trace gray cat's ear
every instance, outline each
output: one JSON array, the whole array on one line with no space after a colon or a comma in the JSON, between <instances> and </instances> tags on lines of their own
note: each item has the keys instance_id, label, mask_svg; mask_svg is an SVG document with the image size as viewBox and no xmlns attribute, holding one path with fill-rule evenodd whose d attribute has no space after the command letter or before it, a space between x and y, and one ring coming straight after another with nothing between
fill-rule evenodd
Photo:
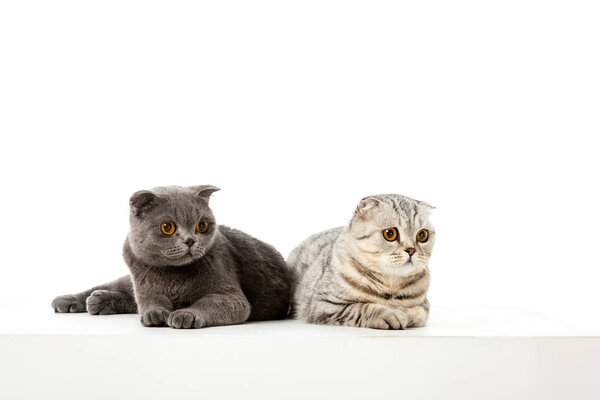
<instances>
[{"instance_id":1,"label":"gray cat's ear","mask_svg":"<svg viewBox=\"0 0 600 400\"><path fill-rule=\"evenodd\" d=\"M213 193L220 190L220 188L210 185L201 185L197 186L191 186L190 189L196 193L201 197L208 201L208 200L212 193Z\"/></svg>"},{"instance_id":2,"label":"gray cat's ear","mask_svg":"<svg viewBox=\"0 0 600 400\"><path fill-rule=\"evenodd\" d=\"M158 198L158 196L151 192L147 190L143 190L134 193L131 197L129 202L130 208L131 213L137 216L145 209L147 209L152 206L153 202L154 204Z\"/></svg>"},{"instance_id":3,"label":"gray cat's ear","mask_svg":"<svg viewBox=\"0 0 600 400\"><path fill-rule=\"evenodd\" d=\"M373 197L365 197L360 201L355 210L354 215L360 217L365 217L369 211L370 210L378 206L380 202L381 201Z\"/></svg>"}]
</instances>

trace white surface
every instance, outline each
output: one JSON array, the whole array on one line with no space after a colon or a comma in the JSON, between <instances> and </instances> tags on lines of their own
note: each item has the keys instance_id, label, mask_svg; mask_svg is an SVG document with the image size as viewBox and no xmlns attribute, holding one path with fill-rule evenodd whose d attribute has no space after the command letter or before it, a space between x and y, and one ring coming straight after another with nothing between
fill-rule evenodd
<instances>
[{"instance_id":1,"label":"white surface","mask_svg":"<svg viewBox=\"0 0 600 400\"><path fill-rule=\"evenodd\" d=\"M571 327L550 318L521 309L455 308L437 308L427 328L395 332L307 325L294 321L263 322L234 326L182 331L165 328L142 328L135 315L107 316L91 316L83 314L53 314L49 308L4 306L0 309L4 322L0 327L0 399L132 399L198 398L219 399L360 399L376 397L412 399L597 399L600 362L600 337L592 332Z\"/></svg>"},{"instance_id":2,"label":"white surface","mask_svg":"<svg viewBox=\"0 0 600 400\"><path fill-rule=\"evenodd\" d=\"M47 304L29 305L5 305L0 308L0 314L8 317L4 320L11 322L0 325L0 335L130 335L134 336L157 335L170 335L254 337L436 337L542 337L563 336L568 337L599 336L600 332L581 327L577 327L547 316L520 308L482 307L433 307L427 327L402 331L387 331L357 328L337 327L305 324L294 320L255 322L241 325L218 327L196 330L177 330L169 328L144 328L139 322L139 316L135 314L123 315L93 316L86 313L64 314L54 313Z\"/></svg>"}]
</instances>

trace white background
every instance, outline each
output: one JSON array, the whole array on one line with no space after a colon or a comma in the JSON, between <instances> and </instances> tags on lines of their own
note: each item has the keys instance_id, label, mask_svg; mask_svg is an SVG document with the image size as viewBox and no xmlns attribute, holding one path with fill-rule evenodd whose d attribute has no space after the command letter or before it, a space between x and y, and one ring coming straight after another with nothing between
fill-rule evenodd
<instances>
[{"instance_id":1,"label":"white background","mask_svg":"<svg viewBox=\"0 0 600 400\"><path fill-rule=\"evenodd\" d=\"M430 267L433 275L429 301L434 305L520 305L581 324L600 326L600 296L598 154L600 94L600 11L594 1L472 1L384 2L326 1L178 2L80 1L0 2L0 19L1 249L0 302L39 302L48 306L53 296L80 290L127 273L120 250L128 228L128 198L134 191L161 185L215 184L223 188L211 200L218 222L239 228L276 246L284 255L311 233L347 223L360 197L395 191L433 204L438 239Z\"/></svg>"}]
</instances>

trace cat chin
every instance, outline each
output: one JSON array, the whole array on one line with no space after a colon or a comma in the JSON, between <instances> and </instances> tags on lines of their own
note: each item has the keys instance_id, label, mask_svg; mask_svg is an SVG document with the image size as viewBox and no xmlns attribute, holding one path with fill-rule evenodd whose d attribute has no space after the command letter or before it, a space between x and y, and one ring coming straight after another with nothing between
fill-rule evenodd
<instances>
[{"instance_id":1,"label":"cat chin","mask_svg":"<svg viewBox=\"0 0 600 400\"><path fill-rule=\"evenodd\" d=\"M185 255L175 259L171 258L172 259L168 259L169 263L168 266L178 267L190 264L202 258L202 256L196 256L189 253L185 254Z\"/></svg>"},{"instance_id":2,"label":"cat chin","mask_svg":"<svg viewBox=\"0 0 600 400\"><path fill-rule=\"evenodd\" d=\"M176 257L172 255L168 256L161 254L151 259L140 259L145 263L150 266L159 267L178 267L187 265L192 263L202 258L201 256L194 255L188 252L180 256Z\"/></svg>"},{"instance_id":3,"label":"cat chin","mask_svg":"<svg viewBox=\"0 0 600 400\"><path fill-rule=\"evenodd\" d=\"M409 262L411 263L394 264L390 265L385 265L383 268L383 272L388 275L395 276L406 276L414 274L424 269L420 263Z\"/></svg>"},{"instance_id":4,"label":"cat chin","mask_svg":"<svg viewBox=\"0 0 600 400\"><path fill-rule=\"evenodd\" d=\"M180 266L189 264L200 259L204 256L205 252L200 249L195 250L182 252L180 255L172 254L162 254L163 259L168 260L165 264L173 266Z\"/></svg>"}]
</instances>

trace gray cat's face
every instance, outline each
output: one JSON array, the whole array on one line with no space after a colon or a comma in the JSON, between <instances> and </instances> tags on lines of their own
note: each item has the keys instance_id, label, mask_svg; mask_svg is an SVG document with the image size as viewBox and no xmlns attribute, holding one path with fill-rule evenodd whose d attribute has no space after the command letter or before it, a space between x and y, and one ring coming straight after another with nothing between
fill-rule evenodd
<instances>
[{"instance_id":1,"label":"gray cat's face","mask_svg":"<svg viewBox=\"0 0 600 400\"><path fill-rule=\"evenodd\" d=\"M204 185L189 187L160 187L147 191L136 192L130 199L131 210L129 240L131 248L136 257L149 265L156 266L178 266L187 264L202 257L212 244L214 240L216 228L216 222L208 203L210 194L220 189L213 186Z\"/></svg>"},{"instance_id":2,"label":"gray cat's face","mask_svg":"<svg viewBox=\"0 0 600 400\"><path fill-rule=\"evenodd\" d=\"M433 207L425 203L404 196L393 194L366 197L360 202L351 221L350 229L355 255L368 265L390 275L400 275L409 274L423 269L427 266L435 240L435 231L429 220L429 212Z\"/></svg>"}]
</instances>

